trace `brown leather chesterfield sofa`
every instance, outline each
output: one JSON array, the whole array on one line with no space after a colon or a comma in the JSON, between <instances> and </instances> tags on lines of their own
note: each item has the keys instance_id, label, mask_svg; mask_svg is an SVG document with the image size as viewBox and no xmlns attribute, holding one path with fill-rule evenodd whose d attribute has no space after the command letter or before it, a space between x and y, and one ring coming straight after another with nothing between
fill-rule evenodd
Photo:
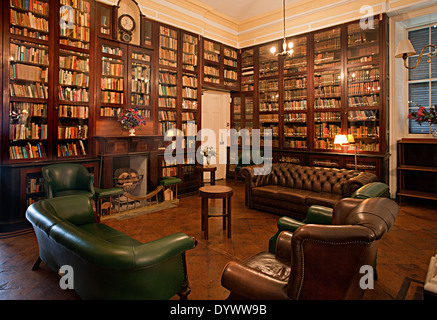
<instances>
[{"instance_id":1,"label":"brown leather chesterfield sofa","mask_svg":"<svg viewBox=\"0 0 437 320\"><path fill-rule=\"evenodd\" d=\"M294 233L283 231L277 239L275 254L268 252L261 252L243 262L230 261L224 269L221 281L223 286L230 291L229 299L276 300L327 300L360 299L369 287L372 277L372 267L380 241L393 225L398 214L398 205L392 200L387 198L353 199L348 198L340 201L334 208L332 225L324 225L308 224L298 228Z\"/></svg>"},{"instance_id":2,"label":"brown leather chesterfield sofa","mask_svg":"<svg viewBox=\"0 0 437 320\"><path fill-rule=\"evenodd\" d=\"M369 183L377 181L377 176L371 173L362 173L352 170L317 167L312 167L281 163L274 163L269 174L254 175L254 169L258 166L249 166L241 169L241 173L245 179L245 202L248 207L271 212L300 219L305 218L308 208L313 205L321 205L327 207L333 208L337 202L343 198L348 198L359 188Z\"/></svg>"}]
</instances>

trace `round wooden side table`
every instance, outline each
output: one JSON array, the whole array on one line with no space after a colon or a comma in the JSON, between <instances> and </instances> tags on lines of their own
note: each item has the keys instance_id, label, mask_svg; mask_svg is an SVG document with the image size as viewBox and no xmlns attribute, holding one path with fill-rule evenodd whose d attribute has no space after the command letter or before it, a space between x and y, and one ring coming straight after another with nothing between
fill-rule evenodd
<instances>
[{"instance_id":1,"label":"round wooden side table","mask_svg":"<svg viewBox=\"0 0 437 320\"><path fill-rule=\"evenodd\" d=\"M214 185L210 186L204 186L199 189L199 195L201 198L201 230L204 231L204 239L208 241L208 219L211 217L223 217L223 230L226 230L226 221L227 219L227 235L229 239L231 236L231 198L233 194L233 189L226 186L221 186ZM221 214L217 214L209 213L208 202L209 199L223 199L223 209Z\"/></svg>"},{"instance_id":2,"label":"round wooden side table","mask_svg":"<svg viewBox=\"0 0 437 320\"><path fill-rule=\"evenodd\" d=\"M200 188L203 182L203 173L205 172L209 172L210 174L210 185L215 185L215 173L217 169L217 167L215 166L210 166L206 167L202 166L196 166L195 169L196 173L197 171L198 179L198 188Z\"/></svg>"}]
</instances>

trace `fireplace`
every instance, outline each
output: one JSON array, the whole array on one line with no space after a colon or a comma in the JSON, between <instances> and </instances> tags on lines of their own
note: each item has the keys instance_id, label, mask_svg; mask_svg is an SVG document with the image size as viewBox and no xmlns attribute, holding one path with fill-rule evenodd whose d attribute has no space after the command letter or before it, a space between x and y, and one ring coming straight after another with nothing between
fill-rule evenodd
<instances>
[{"instance_id":1,"label":"fireplace","mask_svg":"<svg viewBox=\"0 0 437 320\"><path fill-rule=\"evenodd\" d=\"M115 158L113 163L114 173L113 172L114 187L122 188L126 192L135 196L143 196L147 194L147 157L143 155L144 156L124 156Z\"/></svg>"}]
</instances>

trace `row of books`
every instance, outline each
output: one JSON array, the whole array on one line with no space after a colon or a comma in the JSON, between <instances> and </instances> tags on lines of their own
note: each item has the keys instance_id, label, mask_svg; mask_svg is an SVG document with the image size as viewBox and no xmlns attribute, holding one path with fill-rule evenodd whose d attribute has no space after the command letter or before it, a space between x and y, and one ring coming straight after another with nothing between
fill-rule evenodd
<instances>
[{"instance_id":1,"label":"row of books","mask_svg":"<svg viewBox=\"0 0 437 320\"><path fill-rule=\"evenodd\" d=\"M298 101L285 101L284 104L284 109L285 111L302 110L306 110L307 108L307 100L300 100Z\"/></svg>"},{"instance_id":2,"label":"row of books","mask_svg":"<svg viewBox=\"0 0 437 320\"><path fill-rule=\"evenodd\" d=\"M177 84L177 74L175 73L169 72L165 72L161 70L160 70L158 78L160 83L175 85Z\"/></svg>"},{"instance_id":3,"label":"row of books","mask_svg":"<svg viewBox=\"0 0 437 320\"><path fill-rule=\"evenodd\" d=\"M65 88L61 87L58 87L58 96L60 100L75 102L88 102L89 100L89 93L87 89L81 88L75 88L71 89L70 87ZM103 92L102 95L103 97Z\"/></svg>"},{"instance_id":4,"label":"row of books","mask_svg":"<svg viewBox=\"0 0 437 320\"><path fill-rule=\"evenodd\" d=\"M267 122L279 122L279 115L277 114L260 114L259 117L259 121L260 123Z\"/></svg>"},{"instance_id":5,"label":"row of books","mask_svg":"<svg viewBox=\"0 0 437 320\"><path fill-rule=\"evenodd\" d=\"M348 114L348 120L351 121L364 121L368 120L372 121L374 120L378 120L378 119L374 110L356 110L352 111L349 111Z\"/></svg>"},{"instance_id":6,"label":"row of books","mask_svg":"<svg viewBox=\"0 0 437 320\"><path fill-rule=\"evenodd\" d=\"M102 77L101 80L101 89L104 90L114 90L123 91L124 89L124 81L123 79L111 78Z\"/></svg>"},{"instance_id":7,"label":"row of books","mask_svg":"<svg viewBox=\"0 0 437 320\"><path fill-rule=\"evenodd\" d=\"M286 90L302 88L306 88L307 82L307 78L305 77L301 77L303 78L299 78L285 79L284 82L284 89Z\"/></svg>"},{"instance_id":8,"label":"row of books","mask_svg":"<svg viewBox=\"0 0 437 320\"><path fill-rule=\"evenodd\" d=\"M198 90L187 87L184 87L182 93L182 97L186 99L197 99L197 91Z\"/></svg>"},{"instance_id":9,"label":"row of books","mask_svg":"<svg viewBox=\"0 0 437 320\"><path fill-rule=\"evenodd\" d=\"M185 41L185 37L184 35L183 49L183 53L188 55L190 56L197 55L198 49L197 38L192 37L197 41L193 42L187 42Z\"/></svg>"},{"instance_id":10,"label":"row of books","mask_svg":"<svg viewBox=\"0 0 437 320\"><path fill-rule=\"evenodd\" d=\"M110 54L112 55L123 56L124 52L123 49L106 45L102 45L102 53Z\"/></svg>"},{"instance_id":11,"label":"row of books","mask_svg":"<svg viewBox=\"0 0 437 320\"><path fill-rule=\"evenodd\" d=\"M30 12L22 13L24 12L18 12L14 9L10 9L10 23L15 26L20 27L25 27L30 28L44 32L48 32L49 30L49 22L47 19L43 18L36 17L35 15Z\"/></svg>"},{"instance_id":12,"label":"row of books","mask_svg":"<svg viewBox=\"0 0 437 320\"><path fill-rule=\"evenodd\" d=\"M319 98L314 101L314 108L317 109L322 109L337 108L341 108L341 101L337 99L323 99Z\"/></svg>"},{"instance_id":13,"label":"row of books","mask_svg":"<svg viewBox=\"0 0 437 320\"><path fill-rule=\"evenodd\" d=\"M362 96L350 97L348 100L348 106L351 107L358 107L375 106L379 105L379 95L371 95L367 96Z\"/></svg>"},{"instance_id":14,"label":"row of books","mask_svg":"<svg viewBox=\"0 0 437 320\"><path fill-rule=\"evenodd\" d=\"M348 58L351 59L360 58L358 57L367 56L375 56L379 54L379 44L377 43L376 42L374 46L359 48L354 48L354 50L349 50L348 54Z\"/></svg>"},{"instance_id":15,"label":"row of books","mask_svg":"<svg viewBox=\"0 0 437 320\"><path fill-rule=\"evenodd\" d=\"M159 64L166 66L175 67L177 67L177 51L167 50L160 48L159 51Z\"/></svg>"},{"instance_id":16,"label":"row of books","mask_svg":"<svg viewBox=\"0 0 437 320\"><path fill-rule=\"evenodd\" d=\"M48 15L49 13L49 5L47 2L38 0L10 0L10 6L13 7L25 10L44 15Z\"/></svg>"},{"instance_id":17,"label":"row of books","mask_svg":"<svg viewBox=\"0 0 437 320\"><path fill-rule=\"evenodd\" d=\"M74 38L72 39L82 41L86 42L90 42L90 36L91 32L89 27L85 27L77 25L73 25L73 26L66 27L64 28L60 28L60 36L63 37Z\"/></svg>"},{"instance_id":18,"label":"row of books","mask_svg":"<svg viewBox=\"0 0 437 320\"><path fill-rule=\"evenodd\" d=\"M10 96L21 97L31 98L46 99L48 98L48 87L44 85L39 83L31 84L21 84L11 83L9 87L10 89Z\"/></svg>"},{"instance_id":19,"label":"row of books","mask_svg":"<svg viewBox=\"0 0 437 320\"><path fill-rule=\"evenodd\" d=\"M58 116L60 117L67 118L71 118L88 119L89 117L89 110L88 106L75 106L63 105L59 105L58 112Z\"/></svg>"},{"instance_id":20,"label":"row of books","mask_svg":"<svg viewBox=\"0 0 437 320\"><path fill-rule=\"evenodd\" d=\"M182 104L182 108L185 109L197 109L197 100L195 101L191 100L183 99Z\"/></svg>"},{"instance_id":21,"label":"row of books","mask_svg":"<svg viewBox=\"0 0 437 320\"><path fill-rule=\"evenodd\" d=\"M316 124L314 128L314 132L315 136L316 139L325 138L334 138L335 136L336 135L341 133L341 126L333 124L322 123L320 124Z\"/></svg>"},{"instance_id":22,"label":"row of books","mask_svg":"<svg viewBox=\"0 0 437 320\"><path fill-rule=\"evenodd\" d=\"M259 111L263 112L270 111L278 111L279 105L278 103L274 102L267 103L265 102L260 102L259 107Z\"/></svg>"},{"instance_id":23,"label":"row of books","mask_svg":"<svg viewBox=\"0 0 437 320\"><path fill-rule=\"evenodd\" d=\"M151 56L149 54L133 52L132 55L132 59L139 60L146 62L150 62L151 60ZM121 50L120 48L119 50Z\"/></svg>"},{"instance_id":24,"label":"row of books","mask_svg":"<svg viewBox=\"0 0 437 320\"><path fill-rule=\"evenodd\" d=\"M88 56L84 57L80 57L76 55L65 56L61 55L59 57L59 64L60 68L66 69L70 69L83 72L88 72L90 71L89 66L89 58Z\"/></svg>"},{"instance_id":25,"label":"row of books","mask_svg":"<svg viewBox=\"0 0 437 320\"><path fill-rule=\"evenodd\" d=\"M336 73L330 72L328 73L316 74L314 78L314 86L316 87L323 86L340 85L341 83L341 77L339 73Z\"/></svg>"},{"instance_id":26,"label":"row of books","mask_svg":"<svg viewBox=\"0 0 437 320\"><path fill-rule=\"evenodd\" d=\"M42 68L38 66L21 64L16 62L15 64L11 64L10 69L10 80L22 80L33 81L48 82L48 68Z\"/></svg>"},{"instance_id":27,"label":"row of books","mask_svg":"<svg viewBox=\"0 0 437 320\"><path fill-rule=\"evenodd\" d=\"M83 87L89 87L89 75L87 74L74 71L69 71L61 69L60 68L59 75L59 84L62 85L71 85Z\"/></svg>"},{"instance_id":28,"label":"row of books","mask_svg":"<svg viewBox=\"0 0 437 320\"><path fill-rule=\"evenodd\" d=\"M191 122L182 123L182 131L185 137L186 136L196 136L197 134L197 124L194 122L189 121Z\"/></svg>"},{"instance_id":29,"label":"row of books","mask_svg":"<svg viewBox=\"0 0 437 320\"><path fill-rule=\"evenodd\" d=\"M339 145L334 144L334 140L332 139L328 139L326 140L323 139L319 140L315 140L314 144L314 148L316 149L331 150L341 150L341 146Z\"/></svg>"},{"instance_id":30,"label":"row of books","mask_svg":"<svg viewBox=\"0 0 437 320\"><path fill-rule=\"evenodd\" d=\"M355 70L353 69L349 70L349 74L348 80L349 82L356 81L369 81L378 80L379 78L379 68L372 68L370 69L363 69Z\"/></svg>"},{"instance_id":31,"label":"row of books","mask_svg":"<svg viewBox=\"0 0 437 320\"><path fill-rule=\"evenodd\" d=\"M319 68L332 67L338 65L339 65L341 57L340 52L328 52L324 53L315 54L314 59L315 68Z\"/></svg>"},{"instance_id":32,"label":"row of books","mask_svg":"<svg viewBox=\"0 0 437 320\"><path fill-rule=\"evenodd\" d=\"M220 71L218 67L210 66L206 66L205 64L204 69L204 74L207 75L217 77L221 76L220 75Z\"/></svg>"},{"instance_id":33,"label":"row of books","mask_svg":"<svg viewBox=\"0 0 437 320\"><path fill-rule=\"evenodd\" d=\"M19 35L27 37L34 38L47 41L49 38L47 33L37 31L25 28L21 28L11 25L10 28L10 33L12 34Z\"/></svg>"},{"instance_id":34,"label":"row of books","mask_svg":"<svg viewBox=\"0 0 437 320\"><path fill-rule=\"evenodd\" d=\"M47 104L41 104L25 102L10 102L10 111L11 115L19 115L26 114L31 117L47 117Z\"/></svg>"},{"instance_id":35,"label":"row of books","mask_svg":"<svg viewBox=\"0 0 437 320\"><path fill-rule=\"evenodd\" d=\"M341 46L341 41L340 37L336 37L338 38L325 39L327 40L319 41L320 42L315 41L314 47L314 51L317 52L329 50L340 50Z\"/></svg>"},{"instance_id":36,"label":"row of books","mask_svg":"<svg viewBox=\"0 0 437 320\"><path fill-rule=\"evenodd\" d=\"M63 144L58 144L57 153L58 157L79 156L85 156L87 155L86 150L82 141L83 140L78 140L80 141Z\"/></svg>"},{"instance_id":37,"label":"row of books","mask_svg":"<svg viewBox=\"0 0 437 320\"><path fill-rule=\"evenodd\" d=\"M9 140L18 140L39 139L47 139L47 131L48 127L47 124L31 123L30 125L24 124L9 124Z\"/></svg>"},{"instance_id":38,"label":"row of books","mask_svg":"<svg viewBox=\"0 0 437 320\"><path fill-rule=\"evenodd\" d=\"M158 89L158 94L161 96L167 96L176 97L177 95L177 87L173 86L170 86L159 84Z\"/></svg>"},{"instance_id":39,"label":"row of books","mask_svg":"<svg viewBox=\"0 0 437 320\"><path fill-rule=\"evenodd\" d=\"M148 94L146 95L150 94L150 86L149 82L146 82L135 79L133 79L132 84L132 89L131 87L132 93L133 93Z\"/></svg>"},{"instance_id":40,"label":"row of books","mask_svg":"<svg viewBox=\"0 0 437 320\"><path fill-rule=\"evenodd\" d=\"M204 59L210 61L212 61L218 63L220 61L220 57L219 54L216 54L208 52L205 51L204 54Z\"/></svg>"},{"instance_id":41,"label":"row of books","mask_svg":"<svg viewBox=\"0 0 437 320\"><path fill-rule=\"evenodd\" d=\"M176 108L176 99L171 97L159 97L158 102L158 106L162 108Z\"/></svg>"},{"instance_id":42,"label":"row of books","mask_svg":"<svg viewBox=\"0 0 437 320\"><path fill-rule=\"evenodd\" d=\"M238 78L238 73L233 70L224 69L224 78L227 79L235 80L235 82Z\"/></svg>"},{"instance_id":43,"label":"row of books","mask_svg":"<svg viewBox=\"0 0 437 320\"><path fill-rule=\"evenodd\" d=\"M204 40L204 50L217 54L220 54L220 44L216 43L206 40Z\"/></svg>"},{"instance_id":44,"label":"row of books","mask_svg":"<svg viewBox=\"0 0 437 320\"><path fill-rule=\"evenodd\" d=\"M318 122L325 121L341 121L341 113L339 112L315 112L314 115L314 121Z\"/></svg>"},{"instance_id":45,"label":"row of books","mask_svg":"<svg viewBox=\"0 0 437 320\"><path fill-rule=\"evenodd\" d=\"M341 30L340 28L337 28L333 29L314 34L314 40L315 42L319 42L334 38L336 38L340 37Z\"/></svg>"},{"instance_id":46,"label":"row of books","mask_svg":"<svg viewBox=\"0 0 437 320\"><path fill-rule=\"evenodd\" d=\"M226 48L224 48L224 56L231 58L236 60L238 56L237 55L237 51Z\"/></svg>"},{"instance_id":47,"label":"row of books","mask_svg":"<svg viewBox=\"0 0 437 320\"><path fill-rule=\"evenodd\" d=\"M184 75L182 79L182 82L183 86L196 87L197 87L197 77L195 77Z\"/></svg>"},{"instance_id":48,"label":"row of books","mask_svg":"<svg viewBox=\"0 0 437 320\"><path fill-rule=\"evenodd\" d=\"M376 93L380 91L379 81L371 81L373 82L368 82L362 83L364 82L358 83L348 84L348 94L351 95L358 95L371 94Z\"/></svg>"},{"instance_id":49,"label":"row of books","mask_svg":"<svg viewBox=\"0 0 437 320\"><path fill-rule=\"evenodd\" d=\"M160 26L160 34L163 35L174 38L177 38L178 34L176 30L172 29L162 26Z\"/></svg>"},{"instance_id":50,"label":"row of books","mask_svg":"<svg viewBox=\"0 0 437 320\"><path fill-rule=\"evenodd\" d=\"M287 74L293 73L306 71L307 69L307 61L306 57L301 57L303 58L293 58L293 60L288 60L287 58L284 62L284 72Z\"/></svg>"},{"instance_id":51,"label":"row of books","mask_svg":"<svg viewBox=\"0 0 437 320\"><path fill-rule=\"evenodd\" d=\"M324 98L322 97L336 97L341 95L341 87L339 86L325 86L327 87L323 87L315 88L315 95L316 99L318 97Z\"/></svg>"},{"instance_id":52,"label":"row of books","mask_svg":"<svg viewBox=\"0 0 437 320\"><path fill-rule=\"evenodd\" d=\"M238 64L236 60L232 60L225 58L224 59L224 64L225 66L236 67L238 66Z\"/></svg>"},{"instance_id":53,"label":"row of books","mask_svg":"<svg viewBox=\"0 0 437 320\"><path fill-rule=\"evenodd\" d=\"M44 181L43 177L37 177L35 178L30 178L26 179L26 194L35 193L43 192L44 190Z\"/></svg>"},{"instance_id":54,"label":"row of books","mask_svg":"<svg viewBox=\"0 0 437 320\"><path fill-rule=\"evenodd\" d=\"M80 126L66 127L58 127L58 139L87 139L88 137L88 126L86 125L78 125Z\"/></svg>"},{"instance_id":55,"label":"row of books","mask_svg":"<svg viewBox=\"0 0 437 320\"><path fill-rule=\"evenodd\" d=\"M123 92L104 91L102 91L101 94L101 102L104 103L110 103L119 104L123 103L124 99L124 95Z\"/></svg>"},{"instance_id":56,"label":"row of books","mask_svg":"<svg viewBox=\"0 0 437 320\"><path fill-rule=\"evenodd\" d=\"M307 141L305 140L296 140L288 139L284 141L284 147L286 148L290 148L303 149L307 148Z\"/></svg>"},{"instance_id":57,"label":"row of books","mask_svg":"<svg viewBox=\"0 0 437 320\"><path fill-rule=\"evenodd\" d=\"M284 126L284 137L287 138L306 138L307 136L307 127L305 126Z\"/></svg>"},{"instance_id":58,"label":"row of books","mask_svg":"<svg viewBox=\"0 0 437 320\"><path fill-rule=\"evenodd\" d=\"M102 75L107 76L116 76L120 77L123 76L123 65L120 60L104 57L102 59Z\"/></svg>"},{"instance_id":59,"label":"row of books","mask_svg":"<svg viewBox=\"0 0 437 320\"><path fill-rule=\"evenodd\" d=\"M38 158L47 157L47 155L44 147L42 143L43 142L41 142L33 144L29 143L25 144L27 145L19 146L17 145L9 147L9 153L10 159L23 159Z\"/></svg>"},{"instance_id":60,"label":"row of books","mask_svg":"<svg viewBox=\"0 0 437 320\"><path fill-rule=\"evenodd\" d=\"M100 109L100 116L107 117L115 117L122 113L122 108L102 107Z\"/></svg>"},{"instance_id":61,"label":"row of books","mask_svg":"<svg viewBox=\"0 0 437 320\"><path fill-rule=\"evenodd\" d=\"M12 60L16 62L18 61L46 65L48 65L48 47L35 45L29 43L25 43L19 44L11 42L10 45L10 52Z\"/></svg>"},{"instance_id":62,"label":"row of books","mask_svg":"<svg viewBox=\"0 0 437 320\"><path fill-rule=\"evenodd\" d=\"M175 121L177 120L177 116L176 112L170 111L158 111L158 120L161 121Z\"/></svg>"},{"instance_id":63,"label":"row of books","mask_svg":"<svg viewBox=\"0 0 437 320\"><path fill-rule=\"evenodd\" d=\"M287 122L306 122L307 120L307 114L305 113L288 113L284 114L284 121Z\"/></svg>"},{"instance_id":64,"label":"row of books","mask_svg":"<svg viewBox=\"0 0 437 320\"><path fill-rule=\"evenodd\" d=\"M359 126L355 126L351 125L348 129L348 134L352 134L355 138L367 138L372 137L370 138L375 138L379 137L379 126L362 126L364 125Z\"/></svg>"},{"instance_id":65,"label":"row of books","mask_svg":"<svg viewBox=\"0 0 437 320\"><path fill-rule=\"evenodd\" d=\"M90 12L91 6L89 1L85 0L60 0L61 5L67 5L84 12Z\"/></svg>"},{"instance_id":66,"label":"row of books","mask_svg":"<svg viewBox=\"0 0 437 320\"><path fill-rule=\"evenodd\" d=\"M169 49L173 51L176 51L178 47L178 42L177 38L175 38L167 36L160 34L160 47L164 49Z\"/></svg>"},{"instance_id":67,"label":"row of books","mask_svg":"<svg viewBox=\"0 0 437 320\"><path fill-rule=\"evenodd\" d=\"M259 82L259 90L260 92L271 91L278 91L279 87L278 81L276 80L264 80Z\"/></svg>"},{"instance_id":68,"label":"row of books","mask_svg":"<svg viewBox=\"0 0 437 320\"><path fill-rule=\"evenodd\" d=\"M168 130L172 130L176 129L176 122L172 122L167 121L163 122L159 122L158 126L159 134L164 135Z\"/></svg>"},{"instance_id":69,"label":"row of books","mask_svg":"<svg viewBox=\"0 0 437 320\"><path fill-rule=\"evenodd\" d=\"M147 94L142 94L132 93L131 96L131 102L133 105L142 106L149 106L150 104L150 96Z\"/></svg>"},{"instance_id":70,"label":"row of books","mask_svg":"<svg viewBox=\"0 0 437 320\"><path fill-rule=\"evenodd\" d=\"M67 25L63 26L61 24L61 29L66 28L71 28L71 24L73 24L84 27L90 27L90 21L91 15L90 17L89 11L85 11L77 10L73 7L69 6L64 6L60 7L60 16L61 20Z\"/></svg>"},{"instance_id":71,"label":"row of books","mask_svg":"<svg viewBox=\"0 0 437 320\"><path fill-rule=\"evenodd\" d=\"M295 89L297 90L284 91L284 98L285 100L300 99L306 99L307 97L307 90L305 89Z\"/></svg>"},{"instance_id":72,"label":"row of books","mask_svg":"<svg viewBox=\"0 0 437 320\"><path fill-rule=\"evenodd\" d=\"M131 73L132 79L140 81L148 82L149 81L151 77L151 73L150 66L140 65L135 64L135 65L132 66L132 70Z\"/></svg>"}]
</instances>

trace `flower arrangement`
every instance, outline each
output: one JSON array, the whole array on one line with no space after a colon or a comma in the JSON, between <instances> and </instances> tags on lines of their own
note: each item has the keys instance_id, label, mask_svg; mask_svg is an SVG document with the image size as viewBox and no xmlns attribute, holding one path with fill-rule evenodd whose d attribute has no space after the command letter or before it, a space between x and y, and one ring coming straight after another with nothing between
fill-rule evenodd
<instances>
[{"instance_id":1,"label":"flower arrangement","mask_svg":"<svg viewBox=\"0 0 437 320\"><path fill-rule=\"evenodd\" d=\"M123 129L127 130L134 129L139 126L147 124L146 123L146 117L139 114L139 110L138 108L132 109L134 108L130 108L125 112L121 112L118 116L118 120L122 125Z\"/></svg>"},{"instance_id":2,"label":"flower arrangement","mask_svg":"<svg viewBox=\"0 0 437 320\"><path fill-rule=\"evenodd\" d=\"M214 151L214 147L210 146L209 147L205 147L201 152L206 159L207 161L207 166L208 164L209 166L211 157L215 157L216 156L216 152Z\"/></svg>"},{"instance_id":3,"label":"flower arrangement","mask_svg":"<svg viewBox=\"0 0 437 320\"><path fill-rule=\"evenodd\" d=\"M424 122L429 124L430 126L433 124L437 124L437 119L436 112L437 104L435 105L430 107L428 112L425 107L418 105L418 107L419 107L417 111L414 111L408 114L408 118L415 121L421 126Z\"/></svg>"}]
</instances>

